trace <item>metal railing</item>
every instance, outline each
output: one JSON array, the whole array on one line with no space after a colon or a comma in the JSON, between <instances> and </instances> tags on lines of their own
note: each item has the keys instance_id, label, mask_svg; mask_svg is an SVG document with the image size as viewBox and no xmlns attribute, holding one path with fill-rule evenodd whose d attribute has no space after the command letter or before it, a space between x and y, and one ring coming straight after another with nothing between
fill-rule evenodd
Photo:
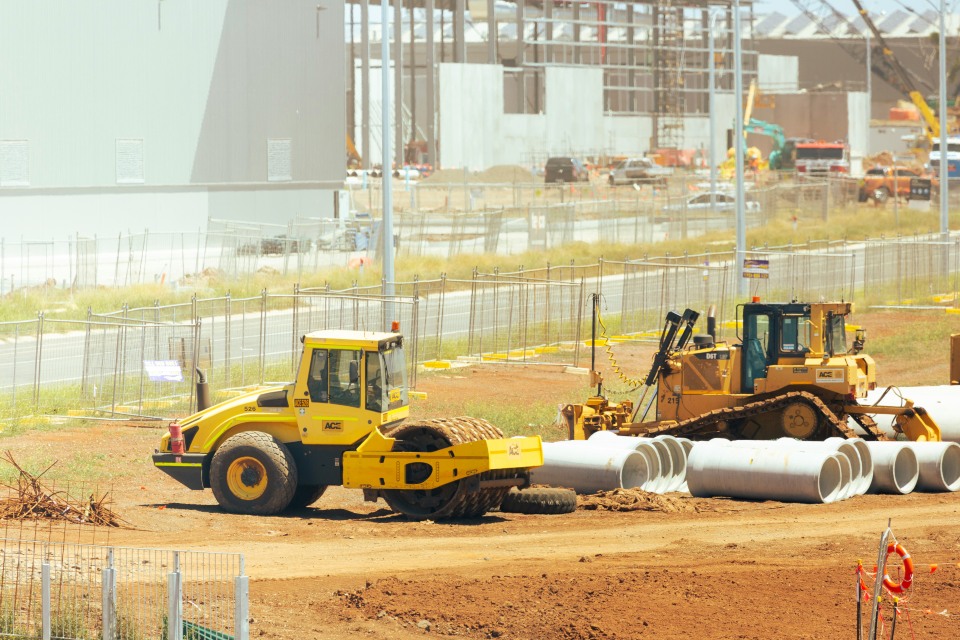
<instances>
[{"instance_id":1,"label":"metal railing","mask_svg":"<svg viewBox=\"0 0 960 640\"><path fill-rule=\"evenodd\" d=\"M658 256L486 273L475 270L469 279L440 278L394 283L395 296L384 296L384 284L338 291L295 287L290 294L263 293L246 299L224 296L89 315L84 322L53 319L41 314L32 320L0 323L0 396L7 400L5 417L12 419L34 414L130 418L181 416L193 411L196 368L203 369L217 400L263 385L289 382L296 375L302 334L321 329L381 330L396 318L405 336L411 386L416 386L419 362L468 356L483 360L532 361L579 366L584 336L589 335L589 293L601 293L601 311L611 333L651 334L658 331L667 310L691 307L703 313L711 303L718 305L720 321L735 320L740 272L731 251ZM846 300L876 305L933 304L957 306L960 301L960 237L921 236L809 243L751 249L747 257L768 261L768 278L751 281L749 294L777 300Z\"/></svg>"},{"instance_id":2,"label":"metal railing","mask_svg":"<svg viewBox=\"0 0 960 640\"><path fill-rule=\"evenodd\" d=\"M187 638L214 638L244 640L249 638L249 585L242 555L236 554L119 547L3 539L0 543L0 638L80 640L100 637L104 640L183 640Z\"/></svg>"},{"instance_id":3,"label":"metal railing","mask_svg":"<svg viewBox=\"0 0 960 640\"><path fill-rule=\"evenodd\" d=\"M707 196L708 187L703 178L689 173L671 177L668 187L611 188L599 182L552 186L537 182L500 184L411 182L398 184L394 221L398 256L445 256L465 253L511 255L552 248L574 241L605 245L694 238L709 232L734 230L735 222L729 197L719 194L718 210L712 211L697 200ZM174 233L125 233L107 237L51 237L13 241L0 237L0 296L14 291L111 287L158 283L195 288L211 280L230 283L259 272L275 272L299 281L301 276L329 266L360 268L380 244L380 189L373 180L366 188L352 188L353 211L337 219L297 218L284 225L210 219L205 231ZM769 176L748 190L747 226L754 228L788 216L829 221L834 208L856 203L859 188L856 180L848 178L780 180ZM954 200L960 199L960 188L950 191Z\"/></svg>"}]
</instances>

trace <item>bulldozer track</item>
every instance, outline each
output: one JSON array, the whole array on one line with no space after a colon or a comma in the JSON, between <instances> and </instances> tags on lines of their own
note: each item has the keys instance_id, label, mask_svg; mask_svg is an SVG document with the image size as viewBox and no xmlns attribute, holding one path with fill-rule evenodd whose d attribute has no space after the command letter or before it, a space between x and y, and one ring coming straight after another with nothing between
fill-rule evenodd
<instances>
[{"instance_id":1,"label":"bulldozer track","mask_svg":"<svg viewBox=\"0 0 960 640\"><path fill-rule=\"evenodd\" d=\"M852 414L851 416L858 425L863 429L866 434L862 439L880 441L889 440L889 437L879 428L874 420L871 416L864 414Z\"/></svg>"},{"instance_id":2,"label":"bulldozer track","mask_svg":"<svg viewBox=\"0 0 960 640\"><path fill-rule=\"evenodd\" d=\"M831 432L819 437L833 437L854 438L859 437L853 429L848 426L845 415L838 416L826 403L814 394L804 391L791 391L783 394L739 406L716 409L675 424L659 426L653 428L644 433L645 437L666 434L676 436L690 436L699 433L715 433L714 428L722 423L729 423L775 412L794 402L806 402L816 409ZM887 439L868 415L852 416L868 435L864 439L877 440ZM732 431L729 435L734 438L740 437L738 433Z\"/></svg>"},{"instance_id":3,"label":"bulldozer track","mask_svg":"<svg viewBox=\"0 0 960 640\"><path fill-rule=\"evenodd\" d=\"M407 508L416 504L418 492L413 490L384 491L384 498L393 509L413 519L475 518L500 505L510 487L491 487L470 491L458 480L457 485L442 505L428 514L416 509ZM406 435L427 431L433 436L445 441L449 446L482 440L503 438L501 430L485 420L466 416L460 417L406 421L388 432L388 436L402 441ZM518 470L487 471L479 476L481 480L510 478L515 476Z\"/></svg>"}]
</instances>

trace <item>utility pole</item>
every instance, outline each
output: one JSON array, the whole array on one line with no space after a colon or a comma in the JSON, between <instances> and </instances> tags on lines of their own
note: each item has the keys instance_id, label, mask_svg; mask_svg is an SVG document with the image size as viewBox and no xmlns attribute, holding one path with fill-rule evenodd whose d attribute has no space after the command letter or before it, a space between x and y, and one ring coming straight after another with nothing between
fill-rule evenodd
<instances>
[{"instance_id":1,"label":"utility pole","mask_svg":"<svg viewBox=\"0 0 960 640\"><path fill-rule=\"evenodd\" d=\"M940 203L940 223L941 241L947 241L949 234L949 222L948 199L949 177L947 156L950 149L949 134L947 127L947 105L946 38L945 34L946 26L945 15L946 11L945 0L940 0L939 35L939 98L940 158L939 163Z\"/></svg>"},{"instance_id":2,"label":"utility pole","mask_svg":"<svg viewBox=\"0 0 960 640\"><path fill-rule=\"evenodd\" d=\"M708 45L708 57L709 103L708 107L709 115L709 143L708 158L710 173L710 205L712 212L716 207L716 197L718 176L716 158L716 76L715 53L715 27L718 14L713 12L708 23Z\"/></svg>"},{"instance_id":3,"label":"utility pole","mask_svg":"<svg viewBox=\"0 0 960 640\"><path fill-rule=\"evenodd\" d=\"M734 139L736 166L735 180L736 216L736 254L735 277L738 284L736 288L738 295L746 296L748 292L747 281L743 276L743 270L746 253L744 163L744 133L743 78L741 47L741 35L742 31L739 0L733 0L733 32L732 36L734 47L734 95L736 108Z\"/></svg>"},{"instance_id":4,"label":"utility pole","mask_svg":"<svg viewBox=\"0 0 960 640\"><path fill-rule=\"evenodd\" d=\"M382 125L381 129L383 210L381 238L382 244L382 271L384 282L383 293L385 297L384 310L385 331L390 331L394 319L392 297L394 293L394 268L392 183L391 114L390 74L389 9L389 0L381 0L381 60L382 94L381 105Z\"/></svg>"}]
</instances>

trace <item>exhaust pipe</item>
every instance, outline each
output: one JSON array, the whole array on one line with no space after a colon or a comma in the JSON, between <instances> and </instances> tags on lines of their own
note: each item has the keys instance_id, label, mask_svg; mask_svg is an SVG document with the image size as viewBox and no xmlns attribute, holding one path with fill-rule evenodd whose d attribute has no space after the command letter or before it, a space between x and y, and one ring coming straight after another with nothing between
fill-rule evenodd
<instances>
[{"instance_id":1,"label":"exhaust pipe","mask_svg":"<svg viewBox=\"0 0 960 640\"><path fill-rule=\"evenodd\" d=\"M197 412L202 411L212 406L209 387L204 373L199 367L196 368L197 380L196 384Z\"/></svg>"}]
</instances>

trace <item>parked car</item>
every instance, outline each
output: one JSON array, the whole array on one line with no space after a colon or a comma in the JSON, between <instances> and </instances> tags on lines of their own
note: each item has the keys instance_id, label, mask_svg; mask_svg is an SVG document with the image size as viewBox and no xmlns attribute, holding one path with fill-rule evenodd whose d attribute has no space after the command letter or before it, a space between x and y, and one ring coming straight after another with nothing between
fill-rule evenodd
<instances>
[{"instance_id":1,"label":"parked car","mask_svg":"<svg viewBox=\"0 0 960 640\"><path fill-rule=\"evenodd\" d=\"M648 158L629 158L622 161L610 171L609 180L610 185L635 184L650 184L665 185L667 176L672 174L672 169L658 165Z\"/></svg>"},{"instance_id":2,"label":"parked car","mask_svg":"<svg viewBox=\"0 0 960 640\"><path fill-rule=\"evenodd\" d=\"M931 197L935 197L939 187L938 181L933 175L920 170L902 166L876 166L867 170L860 182L858 201L863 202L871 200L876 204L882 204L894 194L901 198L910 199L911 195L911 180L915 178L931 179Z\"/></svg>"},{"instance_id":3,"label":"parked car","mask_svg":"<svg viewBox=\"0 0 960 640\"><path fill-rule=\"evenodd\" d=\"M280 235L275 237L262 239L259 243L255 242L250 242L242 245L237 249L238 255L282 255L286 253L304 253L310 251L312 247L312 241L309 239L290 239L284 235Z\"/></svg>"},{"instance_id":4,"label":"parked car","mask_svg":"<svg viewBox=\"0 0 960 640\"><path fill-rule=\"evenodd\" d=\"M662 211L676 213L685 211L689 212L704 211L710 211L712 206L715 211L722 212L734 212L736 208L736 199L733 193L723 191L700 193L690 197L684 202L664 206ZM748 193L745 199L745 211L750 212L759 212L761 208L760 204L753 195ZM714 205L711 204L711 196L713 196Z\"/></svg>"},{"instance_id":5,"label":"parked car","mask_svg":"<svg viewBox=\"0 0 960 640\"><path fill-rule=\"evenodd\" d=\"M553 157L548 159L545 166L544 177L545 183L589 182L589 172L581 161L572 157Z\"/></svg>"}]
</instances>

